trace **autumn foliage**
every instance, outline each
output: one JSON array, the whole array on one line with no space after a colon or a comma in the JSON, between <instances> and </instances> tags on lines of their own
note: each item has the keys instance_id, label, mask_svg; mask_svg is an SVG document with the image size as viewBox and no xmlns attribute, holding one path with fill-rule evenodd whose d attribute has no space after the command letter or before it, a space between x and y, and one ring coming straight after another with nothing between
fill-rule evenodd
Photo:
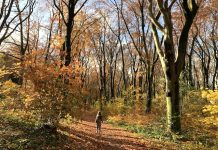
<instances>
[{"instance_id":1,"label":"autumn foliage","mask_svg":"<svg viewBox=\"0 0 218 150\"><path fill-rule=\"evenodd\" d=\"M0 5L0 149L71 149L75 147L79 149L108 149L133 149L180 149L212 149L217 147L218 111L218 6L217 0L132 0L2 0ZM103 135L98 137L94 132L95 124L94 119L97 111L102 111L103 117ZM7 139L7 132L10 132L11 137L18 132L19 136L24 133L32 136L22 139L18 137ZM135 138L130 132L136 133L141 138ZM153 139L158 140L155 144L150 144ZM119 128L125 128L125 132ZM125 133L131 137L125 137Z\"/></svg>"}]
</instances>

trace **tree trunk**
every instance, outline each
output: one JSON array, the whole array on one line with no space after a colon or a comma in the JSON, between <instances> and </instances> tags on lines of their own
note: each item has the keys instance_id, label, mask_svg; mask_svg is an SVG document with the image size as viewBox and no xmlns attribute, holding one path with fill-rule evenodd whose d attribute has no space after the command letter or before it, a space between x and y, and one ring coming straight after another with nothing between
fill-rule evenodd
<instances>
[{"instance_id":1,"label":"tree trunk","mask_svg":"<svg viewBox=\"0 0 218 150\"><path fill-rule=\"evenodd\" d=\"M179 132L181 129L180 112L180 106L179 89L179 79L180 78L176 77L175 73L170 74L172 75L167 75L166 80L166 92L167 110L167 127L168 131L170 131Z\"/></svg>"},{"instance_id":2,"label":"tree trunk","mask_svg":"<svg viewBox=\"0 0 218 150\"><path fill-rule=\"evenodd\" d=\"M71 61L71 35L73 23L71 22L69 22L67 26L67 31L64 44L65 44L66 55L65 58L65 66L69 66L69 65Z\"/></svg>"},{"instance_id":3,"label":"tree trunk","mask_svg":"<svg viewBox=\"0 0 218 150\"><path fill-rule=\"evenodd\" d=\"M153 88L152 90L153 86L152 88L153 82L153 77L148 77L148 80L147 87L148 85L147 90L147 94L146 109L146 113L150 113L151 111L151 107L153 95Z\"/></svg>"},{"instance_id":4,"label":"tree trunk","mask_svg":"<svg viewBox=\"0 0 218 150\"><path fill-rule=\"evenodd\" d=\"M217 77L218 69L218 48L216 43L216 39L212 38L213 47L215 60L215 70L213 75L212 84L212 89L215 90L216 86ZM216 23L213 25L212 36L215 37Z\"/></svg>"},{"instance_id":5,"label":"tree trunk","mask_svg":"<svg viewBox=\"0 0 218 150\"><path fill-rule=\"evenodd\" d=\"M102 112L102 107L103 103L102 105L103 99L104 88L103 79L103 70L102 63L102 59L100 59L99 67L100 81L99 80L100 84L100 86L99 93L100 91L99 95L100 93L99 97L100 95L99 102L99 108Z\"/></svg>"},{"instance_id":6,"label":"tree trunk","mask_svg":"<svg viewBox=\"0 0 218 150\"><path fill-rule=\"evenodd\" d=\"M189 60L188 70L189 74L188 72L189 75L188 79L189 77L188 81L189 79L189 85L192 87L194 87L194 83L192 73L192 55L191 54L188 56Z\"/></svg>"},{"instance_id":7,"label":"tree trunk","mask_svg":"<svg viewBox=\"0 0 218 150\"><path fill-rule=\"evenodd\" d=\"M174 48L172 42L173 44L173 40L169 36L165 35L164 41L165 55L166 55L164 61L162 61L162 66L165 74L166 88L166 93L167 113L167 129L169 132L173 132L175 133L180 132L181 128L180 115L180 106L179 87L179 77L182 70L183 69L179 68L177 63L174 63L175 57ZM184 58L183 61L185 60Z\"/></svg>"},{"instance_id":8,"label":"tree trunk","mask_svg":"<svg viewBox=\"0 0 218 150\"><path fill-rule=\"evenodd\" d=\"M189 55L188 56L188 73L189 77L188 75L189 85L192 87L194 87L194 82L192 70L193 67L192 62L192 58L194 50L194 47L195 41L197 37L197 36L196 34L193 38L191 46L191 50Z\"/></svg>"},{"instance_id":9,"label":"tree trunk","mask_svg":"<svg viewBox=\"0 0 218 150\"><path fill-rule=\"evenodd\" d=\"M143 107L142 109L143 103L142 95L143 93L143 76L142 71L143 71L141 67L142 67L142 62L140 65L140 72L138 78L138 86L139 90L138 97L138 102L139 106L138 104L139 109L139 113L141 113L143 110L142 111Z\"/></svg>"},{"instance_id":10,"label":"tree trunk","mask_svg":"<svg viewBox=\"0 0 218 150\"><path fill-rule=\"evenodd\" d=\"M209 72L208 68L204 68L204 75L205 81L204 79L205 83L204 83L206 88L208 89L209 87Z\"/></svg>"},{"instance_id":11,"label":"tree trunk","mask_svg":"<svg viewBox=\"0 0 218 150\"><path fill-rule=\"evenodd\" d=\"M106 101L108 101L107 88L107 79L106 66L106 60L105 51L103 51L103 83L104 89L103 87L104 91L104 96L106 99Z\"/></svg>"},{"instance_id":12,"label":"tree trunk","mask_svg":"<svg viewBox=\"0 0 218 150\"><path fill-rule=\"evenodd\" d=\"M180 113L180 106L179 87L179 76L177 73L176 66L175 64L170 62L166 62L164 68L166 84L166 94L167 112L167 130L171 132L171 131L175 132L179 132L181 130Z\"/></svg>"},{"instance_id":13,"label":"tree trunk","mask_svg":"<svg viewBox=\"0 0 218 150\"><path fill-rule=\"evenodd\" d=\"M114 67L110 66L110 83L111 97L109 98L113 99L115 96L114 82L113 69L113 68Z\"/></svg>"},{"instance_id":14,"label":"tree trunk","mask_svg":"<svg viewBox=\"0 0 218 150\"><path fill-rule=\"evenodd\" d=\"M200 81L198 71L198 69L197 69L195 64L193 64L194 71L195 73L196 79L195 82L196 80L195 86L196 84L196 89L200 89Z\"/></svg>"},{"instance_id":15,"label":"tree trunk","mask_svg":"<svg viewBox=\"0 0 218 150\"><path fill-rule=\"evenodd\" d=\"M214 60L216 60L215 71L213 75L212 85L212 89L215 90L216 78L217 78L218 68L218 57Z\"/></svg>"},{"instance_id":16,"label":"tree trunk","mask_svg":"<svg viewBox=\"0 0 218 150\"><path fill-rule=\"evenodd\" d=\"M121 55L122 63L122 72L123 76L122 74L123 79L124 89L126 92L127 88L127 84L125 70L125 64L124 51L122 42L121 37L121 26L120 13L118 8L118 30L119 28L118 33L118 38L120 46Z\"/></svg>"}]
</instances>

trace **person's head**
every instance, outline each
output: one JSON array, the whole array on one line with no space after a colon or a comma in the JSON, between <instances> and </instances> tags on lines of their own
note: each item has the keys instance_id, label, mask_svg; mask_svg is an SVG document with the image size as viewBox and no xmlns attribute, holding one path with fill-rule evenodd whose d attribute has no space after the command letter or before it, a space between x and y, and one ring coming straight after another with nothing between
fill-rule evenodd
<instances>
[{"instance_id":1,"label":"person's head","mask_svg":"<svg viewBox=\"0 0 218 150\"><path fill-rule=\"evenodd\" d=\"M101 115L101 111L98 111L98 115Z\"/></svg>"}]
</instances>

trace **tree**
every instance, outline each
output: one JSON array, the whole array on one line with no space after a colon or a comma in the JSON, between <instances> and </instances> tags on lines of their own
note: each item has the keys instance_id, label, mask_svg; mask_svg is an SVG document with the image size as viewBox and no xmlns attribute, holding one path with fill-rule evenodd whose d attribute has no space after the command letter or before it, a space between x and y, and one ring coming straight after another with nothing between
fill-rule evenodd
<instances>
[{"instance_id":1,"label":"tree","mask_svg":"<svg viewBox=\"0 0 218 150\"><path fill-rule=\"evenodd\" d=\"M72 47L71 49L72 44L72 40L71 35L74 27L75 19L76 16L84 6L85 4L88 0L83 1L81 5L79 7L76 5L82 0L53 0L55 6L60 13L61 16L63 20L65 27L66 25L66 30L65 39L63 45L62 51L64 51L66 53L64 63L65 66L69 66L71 62L72 56L71 57ZM67 14L65 14L65 7L66 9ZM58 1L58 5L57 3ZM61 4L62 2L62 6ZM63 10L62 8L63 6ZM77 6L78 8L77 10Z\"/></svg>"},{"instance_id":2,"label":"tree","mask_svg":"<svg viewBox=\"0 0 218 150\"><path fill-rule=\"evenodd\" d=\"M0 46L3 41L4 40L10 36L13 32L9 32L9 26L17 16L10 20L9 20L10 18L9 17L11 14L13 4L14 6L15 0L8 1L4 0L1 2L0 13L0 20L2 20L0 26L0 31L1 35L0 40Z\"/></svg>"},{"instance_id":3,"label":"tree","mask_svg":"<svg viewBox=\"0 0 218 150\"><path fill-rule=\"evenodd\" d=\"M178 46L174 45L173 30L172 8L176 1L177 0L173 0L170 4L168 0L162 1L164 0L156 0L159 12L163 19L163 26L158 20L159 16L155 16L154 7L154 0L149 0L148 10L150 14L150 19L152 23L152 30L156 48L160 59L163 70L165 75L166 86L165 93L166 91L167 113L167 127L168 131L173 132L179 132L181 129L180 98L179 95L179 78L182 71L184 67L186 51L188 40L188 35L194 19L197 13L199 7L195 0L180 0L179 5L182 9L182 13L184 16L184 23L179 39ZM161 45L159 38L158 31L162 33L164 38L163 41L163 49ZM176 46L177 48L177 55L176 52Z\"/></svg>"},{"instance_id":4,"label":"tree","mask_svg":"<svg viewBox=\"0 0 218 150\"><path fill-rule=\"evenodd\" d=\"M22 23L28 19L29 15L28 15L21 20L20 21L16 21L23 12L33 3L32 0L30 1L25 2L21 8L15 7L16 4L16 7L19 3L19 1L17 0L3 0L0 4L0 21L1 19L0 28L0 46L4 40L11 36L11 35L15 30L16 32L17 27Z\"/></svg>"},{"instance_id":5,"label":"tree","mask_svg":"<svg viewBox=\"0 0 218 150\"><path fill-rule=\"evenodd\" d=\"M129 9L128 11L131 11L136 21L135 20L136 25L134 26L136 31L132 33L130 27L127 22L127 17L124 16L124 5L122 0L121 3L121 7L120 9L122 18L127 29L127 31L138 54L140 58L140 60L143 64L145 69L145 74L146 90L147 98L145 112L150 114L151 110L151 106L153 97L153 93L154 73L155 66L158 60L158 57L155 46L153 45L152 36L150 32L149 33L150 28L150 24L151 23L147 22L148 18L146 18L145 1L143 0L139 0L136 2L127 2L127 5ZM143 75L140 75L139 80L139 86L141 95L143 87L142 85L143 79Z\"/></svg>"}]
</instances>

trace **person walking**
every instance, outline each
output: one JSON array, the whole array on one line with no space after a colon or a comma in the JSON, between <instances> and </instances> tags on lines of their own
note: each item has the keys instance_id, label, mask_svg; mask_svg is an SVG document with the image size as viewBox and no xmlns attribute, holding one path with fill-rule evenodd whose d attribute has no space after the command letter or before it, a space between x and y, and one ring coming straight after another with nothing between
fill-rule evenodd
<instances>
[{"instance_id":1,"label":"person walking","mask_svg":"<svg viewBox=\"0 0 218 150\"><path fill-rule=\"evenodd\" d=\"M101 124L103 123L103 119L100 111L99 110L96 116L95 123L96 121L96 133L99 133L100 135L101 131Z\"/></svg>"}]
</instances>

